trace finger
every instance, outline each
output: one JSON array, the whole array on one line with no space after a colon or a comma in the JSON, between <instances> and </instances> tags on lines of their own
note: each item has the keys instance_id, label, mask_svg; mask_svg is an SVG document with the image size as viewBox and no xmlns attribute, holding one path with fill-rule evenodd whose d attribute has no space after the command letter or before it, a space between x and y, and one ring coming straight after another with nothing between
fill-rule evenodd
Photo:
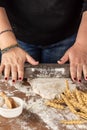
<instances>
[{"instance_id":1,"label":"finger","mask_svg":"<svg viewBox=\"0 0 87 130\"><path fill-rule=\"evenodd\" d=\"M0 75L3 71L5 66L2 64L0 66Z\"/></svg>"},{"instance_id":2,"label":"finger","mask_svg":"<svg viewBox=\"0 0 87 130\"><path fill-rule=\"evenodd\" d=\"M34 59L29 55L27 53L26 57L28 62L33 65L37 65L39 62Z\"/></svg>"},{"instance_id":3,"label":"finger","mask_svg":"<svg viewBox=\"0 0 87 130\"><path fill-rule=\"evenodd\" d=\"M81 82L82 74L82 72L83 68L81 64L78 64L77 67L77 79L80 83Z\"/></svg>"},{"instance_id":4,"label":"finger","mask_svg":"<svg viewBox=\"0 0 87 130\"><path fill-rule=\"evenodd\" d=\"M4 72L5 80L8 80L10 75L10 71L11 69L10 65L5 65Z\"/></svg>"},{"instance_id":5,"label":"finger","mask_svg":"<svg viewBox=\"0 0 87 130\"><path fill-rule=\"evenodd\" d=\"M24 64L22 63L16 67L18 67L18 78L19 80L23 80L24 74Z\"/></svg>"},{"instance_id":6,"label":"finger","mask_svg":"<svg viewBox=\"0 0 87 130\"><path fill-rule=\"evenodd\" d=\"M87 80L87 64L85 65L83 65L83 71L84 79Z\"/></svg>"},{"instance_id":7,"label":"finger","mask_svg":"<svg viewBox=\"0 0 87 130\"><path fill-rule=\"evenodd\" d=\"M70 69L71 79L74 81L78 80L77 79L77 68L75 64L70 63Z\"/></svg>"},{"instance_id":8,"label":"finger","mask_svg":"<svg viewBox=\"0 0 87 130\"><path fill-rule=\"evenodd\" d=\"M59 64L63 64L67 61L69 60L68 53L65 53L65 54L61 59L57 61Z\"/></svg>"},{"instance_id":9,"label":"finger","mask_svg":"<svg viewBox=\"0 0 87 130\"><path fill-rule=\"evenodd\" d=\"M16 65L12 65L11 68L12 80L13 83L15 83L17 79L17 66Z\"/></svg>"}]
</instances>

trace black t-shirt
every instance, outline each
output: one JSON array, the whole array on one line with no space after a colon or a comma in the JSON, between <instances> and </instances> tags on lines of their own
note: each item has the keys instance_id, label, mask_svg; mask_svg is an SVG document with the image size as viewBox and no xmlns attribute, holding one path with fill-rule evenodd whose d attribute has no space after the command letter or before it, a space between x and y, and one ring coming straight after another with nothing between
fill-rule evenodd
<instances>
[{"instance_id":1,"label":"black t-shirt","mask_svg":"<svg viewBox=\"0 0 87 130\"><path fill-rule=\"evenodd\" d=\"M87 10L87 0L0 0L0 5L1 7L5 7L8 17L12 26L17 39L21 40L25 42L36 44L46 45L51 44L64 39L70 36L76 32L78 28L80 21L82 12L86 10Z\"/></svg>"}]
</instances>

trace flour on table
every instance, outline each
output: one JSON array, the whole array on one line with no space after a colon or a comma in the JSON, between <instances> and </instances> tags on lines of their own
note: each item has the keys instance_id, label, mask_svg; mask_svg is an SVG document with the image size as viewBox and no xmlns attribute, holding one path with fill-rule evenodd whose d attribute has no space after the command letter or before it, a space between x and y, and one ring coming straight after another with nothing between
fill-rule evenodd
<instances>
[{"instance_id":1,"label":"flour on table","mask_svg":"<svg viewBox=\"0 0 87 130\"><path fill-rule=\"evenodd\" d=\"M63 78L38 78L31 80L31 82L30 83L34 93L35 93L39 95L43 98L48 99L53 99L59 95L63 92L66 86L65 85L65 80L67 79ZM71 83L73 82L69 79L68 78L69 84L69 85L72 84L71 86L74 87L72 86L76 86L75 85Z\"/></svg>"}]
</instances>

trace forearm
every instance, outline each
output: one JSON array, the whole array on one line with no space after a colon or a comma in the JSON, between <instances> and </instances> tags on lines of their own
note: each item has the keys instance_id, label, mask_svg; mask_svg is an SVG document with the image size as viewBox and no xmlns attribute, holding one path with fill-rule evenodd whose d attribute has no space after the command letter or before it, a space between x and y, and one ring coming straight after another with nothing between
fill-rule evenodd
<instances>
[{"instance_id":1,"label":"forearm","mask_svg":"<svg viewBox=\"0 0 87 130\"><path fill-rule=\"evenodd\" d=\"M76 43L77 44L81 46L85 49L86 49L86 52L87 50L87 48L86 48L87 44L87 12L86 10L83 14L82 19L80 24L79 29L77 34Z\"/></svg>"},{"instance_id":2,"label":"forearm","mask_svg":"<svg viewBox=\"0 0 87 130\"><path fill-rule=\"evenodd\" d=\"M9 31L8 32L2 33L0 36L0 49L3 49L9 46L16 44L17 42L16 38L13 32ZM12 29L12 28L9 21L4 8L0 7L0 32L1 32L8 29Z\"/></svg>"}]
</instances>

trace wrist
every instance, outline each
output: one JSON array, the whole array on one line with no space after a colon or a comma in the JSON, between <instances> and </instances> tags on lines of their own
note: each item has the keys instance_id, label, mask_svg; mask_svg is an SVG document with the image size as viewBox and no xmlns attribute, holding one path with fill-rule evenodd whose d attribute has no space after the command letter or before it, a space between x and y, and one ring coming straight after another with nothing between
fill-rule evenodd
<instances>
[{"instance_id":1,"label":"wrist","mask_svg":"<svg viewBox=\"0 0 87 130\"><path fill-rule=\"evenodd\" d=\"M0 46L0 50L3 50L5 48L16 45L17 41L13 41L11 42L6 44L4 43L5 44L0 44L1 48Z\"/></svg>"},{"instance_id":2,"label":"wrist","mask_svg":"<svg viewBox=\"0 0 87 130\"><path fill-rule=\"evenodd\" d=\"M5 33L5 34L0 36L0 48L1 50L5 48L16 44L14 43L17 43L17 40L13 33L8 34L10 33Z\"/></svg>"},{"instance_id":3,"label":"wrist","mask_svg":"<svg viewBox=\"0 0 87 130\"><path fill-rule=\"evenodd\" d=\"M20 47L18 43L17 43L13 45L11 45L3 49L1 49L1 54L3 54L16 47Z\"/></svg>"},{"instance_id":4,"label":"wrist","mask_svg":"<svg viewBox=\"0 0 87 130\"><path fill-rule=\"evenodd\" d=\"M85 44L82 42L76 41L74 45L76 49L77 47L77 50L82 51L87 53L87 47L86 49L87 43Z\"/></svg>"}]
</instances>

